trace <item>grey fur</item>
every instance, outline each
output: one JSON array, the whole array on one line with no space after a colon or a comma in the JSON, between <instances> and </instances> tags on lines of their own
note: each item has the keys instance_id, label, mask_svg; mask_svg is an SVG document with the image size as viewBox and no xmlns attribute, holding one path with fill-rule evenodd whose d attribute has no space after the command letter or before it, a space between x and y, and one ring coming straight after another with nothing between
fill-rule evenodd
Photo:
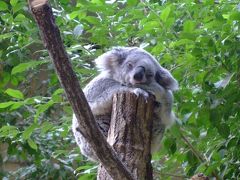
<instances>
[{"instance_id":1,"label":"grey fur","mask_svg":"<svg viewBox=\"0 0 240 180\"><path fill-rule=\"evenodd\" d=\"M155 95L157 104L154 110L152 146L152 152L157 151L166 126L168 126L172 124L175 118L174 114L172 111L173 98L172 91L178 89L178 84L169 71L160 66L153 56L144 50L136 47L117 47L110 51L105 53L97 58L95 61L97 66L101 73L90 82L84 89L84 93L86 97L97 122L102 133L106 136L108 131L111 117L112 101L113 94L123 91L130 91L138 95L143 94L146 98L150 92ZM73 126L72 126L74 135L83 155L92 160L97 161L97 158L89 144L86 140L76 128L77 126L77 121L75 115L73 115Z\"/></svg>"}]
</instances>

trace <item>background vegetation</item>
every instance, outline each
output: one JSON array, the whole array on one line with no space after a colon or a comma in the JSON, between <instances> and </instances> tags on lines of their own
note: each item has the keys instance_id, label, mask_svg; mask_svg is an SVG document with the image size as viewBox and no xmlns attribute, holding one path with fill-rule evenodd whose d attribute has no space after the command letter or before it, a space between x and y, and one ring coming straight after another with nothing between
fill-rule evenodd
<instances>
[{"instance_id":1,"label":"background vegetation","mask_svg":"<svg viewBox=\"0 0 240 180\"><path fill-rule=\"evenodd\" d=\"M221 0L217 1L209 0L198 1L182 0L164 0L160 1L154 0L143 1L131 0L124 1L82 0L52 0L51 4L67 50L82 87L97 73L94 68L93 59L113 46L138 46L142 47L151 53L159 60L160 64L171 71L180 84L180 90L175 93L175 101L174 108L179 120L167 133L162 143L162 150L153 156L154 173L156 178L171 179L183 179L200 172L219 179L240 179L240 90L240 5L238 0ZM71 132L71 121L72 111L61 89L49 57L40 38L38 29L29 11L25 1L17 0L0 0L0 7L0 147L1 151L0 162L0 179L76 179L76 174L79 179L95 179L96 165L89 162L81 156Z\"/></svg>"}]
</instances>

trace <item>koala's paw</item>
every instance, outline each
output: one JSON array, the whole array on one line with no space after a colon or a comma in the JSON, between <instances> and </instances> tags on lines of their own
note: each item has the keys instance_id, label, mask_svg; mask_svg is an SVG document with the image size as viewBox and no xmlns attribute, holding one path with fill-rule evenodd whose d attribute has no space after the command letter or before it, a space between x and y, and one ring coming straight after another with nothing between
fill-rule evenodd
<instances>
[{"instance_id":1,"label":"koala's paw","mask_svg":"<svg viewBox=\"0 0 240 180\"><path fill-rule=\"evenodd\" d=\"M145 99L146 100L149 96L148 92L145 91L139 88L135 88L132 92L137 95L138 98L140 95L144 95L143 96Z\"/></svg>"}]
</instances>

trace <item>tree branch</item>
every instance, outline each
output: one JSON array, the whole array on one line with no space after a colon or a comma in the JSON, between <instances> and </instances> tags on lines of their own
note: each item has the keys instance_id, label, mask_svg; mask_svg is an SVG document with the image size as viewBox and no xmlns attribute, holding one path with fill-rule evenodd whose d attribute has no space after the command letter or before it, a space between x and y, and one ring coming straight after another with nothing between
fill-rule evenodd
<instances>
[{"instance_id":1,"label":"tree branch","mask_svg":"<svg viewBox=\"0 0 240 180\"><path fill-rule=\"evenodd\" d=\"M85 97L81 89L77 78L73 70L67 54L65 50L61 39L59 30L55 23L51 7L48 4L48 0L29 0L30 8L35 19L39 27L42 39L44 44L48 51L56 70L58 77L63 88L77 118L79 124L78 128L91 145L97 156L110 175L114 179L126 179L130 180L134 178L118 158L115 152L111 148L99 130L89 106Z\"/></svg>"}]
</instances>

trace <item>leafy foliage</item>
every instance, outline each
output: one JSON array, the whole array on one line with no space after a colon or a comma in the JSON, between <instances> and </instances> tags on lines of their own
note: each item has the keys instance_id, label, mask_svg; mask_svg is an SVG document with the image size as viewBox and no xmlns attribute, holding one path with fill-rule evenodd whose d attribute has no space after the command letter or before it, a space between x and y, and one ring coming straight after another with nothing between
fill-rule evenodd
<instances>
[{"instance_id":1,"label":"leafy foliage","mask_svg":"<svg viewBox=\"0 0 240 180\"><path fill-rule=\"evenodd\" d=\"M172 1L141 1L131 0L123 1L81 0L75 1L62 0L50 2L54 8L54 14L67 50L82 87L96 74L92 60L112 46L141 46L156 56L163 66L171 70L174 76L180 82L180 90L175 93L175 109L178 119L176 125L169 129L164 138L161 151L153 155L153 161L155 177L170 179L174 177L185 178L197 173L202 172L211 177L226 179L240 179L240 136L239 132L240 92L240 5L238 1ZM0 5L0 140L1 157L0 178L53 179L60 177L64 179L75 179L74 171L80 179L94 179L96 166L88 162L83 158L75 144L71 132L71 117L72 111L61 89L49 57L40 39L38 28L29 12L25 1L15 0L2 0Z\"/></svg>"}]
</instances>

